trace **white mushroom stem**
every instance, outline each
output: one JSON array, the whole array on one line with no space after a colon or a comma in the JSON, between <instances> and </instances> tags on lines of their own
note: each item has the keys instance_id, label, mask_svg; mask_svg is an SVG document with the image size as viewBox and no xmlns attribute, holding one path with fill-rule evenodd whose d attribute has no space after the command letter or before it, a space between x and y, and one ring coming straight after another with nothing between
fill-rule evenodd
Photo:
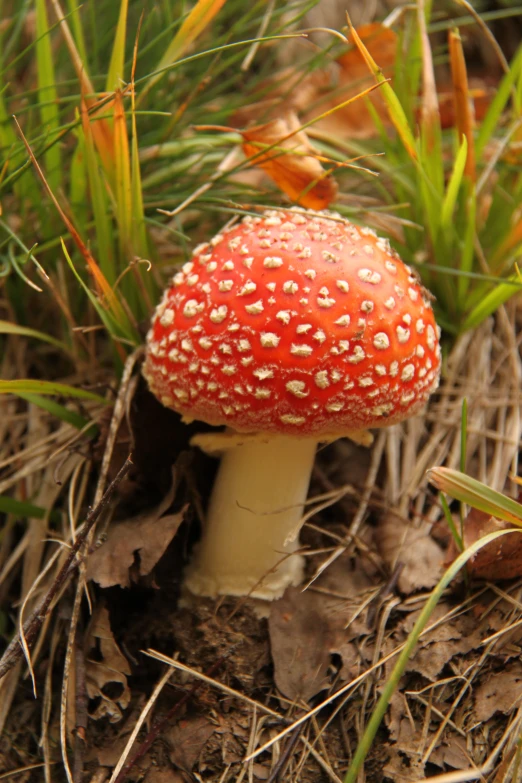
<instances>
[{"instance_id":1,"label":"white mushroom stem","mask_svg":"<svg viewBox=\"0 0 522 783\"><path fill-rule=\"evenodd\" d=\"M243 442L227 450L222 458L213 490L202 539L186 572L185 584L193 594L215 597L220 594L245 595L271 600L281 596L287 586L301 583L303 575L303 557L295 552L299 545L298 537L317 445L316 440L282 436L273 436L267 441L246 436Z\"/></svg>"}]
</instances>

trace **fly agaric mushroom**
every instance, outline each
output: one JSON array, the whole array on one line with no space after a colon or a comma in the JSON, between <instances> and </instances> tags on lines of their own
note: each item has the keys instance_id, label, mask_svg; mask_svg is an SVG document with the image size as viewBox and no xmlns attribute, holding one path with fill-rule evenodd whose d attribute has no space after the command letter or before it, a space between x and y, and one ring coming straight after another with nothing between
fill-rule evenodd
<instances>
[{"instance_id":1,"label":"fly agaric mushroom","mask_svg":"<svg viewBox=\"0 0 522 783\"><path fill-rule=\"evenodd\" d=\"M287 586L302 581L303 559L295 550L317 444L347 435L357 439L357 432L398 422L418 412L438 385L440 362L438 330L426 290L385 240L369 229L358 227L332 213L312 213L299 209L266 212L260 217L247 216L195 249L193 258L176 275L156 311L148 338L144 374L151 389L163 404L180 412L186 421L197 420L233 429L219 436L224 453L213 490L203 535L185 577L189 590L198 595L249 595L266 599L278 598Z\"/></svg>"}]
</instances>

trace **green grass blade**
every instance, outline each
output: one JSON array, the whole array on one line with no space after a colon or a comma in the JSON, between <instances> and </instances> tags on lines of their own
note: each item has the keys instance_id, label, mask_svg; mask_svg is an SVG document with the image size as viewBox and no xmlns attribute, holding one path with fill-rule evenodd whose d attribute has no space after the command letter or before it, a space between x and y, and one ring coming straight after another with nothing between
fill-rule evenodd
<instances>
[{"instance_id":1,"label":"green grass blade","mask_svg":"<svg viewBox=\"0 0 522 783\"><path fill-rule=\"evenodd\" d=\"M38 98L40 105L40 115L43 128L51 133L59 127L58 97L57 93L52 51L45 0L36 0L36 53L38 88ZM60 146L57 142L48 147L44 154L44 160L48 182L52 190L56 193L63 180L63 175Z\"/></svg>"},{"instance_id":2,"label":"green grass blade","mask_svg":"<svg viewBox=\"0 0 522 783\"><path fill-rule=\"evenodd\" d=\"M86 167L90 193L90 199L94 216L95 228L98 247L98 256L101 270L111 285L115 282L117 275L111 225L109 214L109 203L106 189L102 181L89 117L85 105L82 105L82 123L85 152Z\"/></svg>"},{"instance_id":3,"label":"green grass blade","mask_svg":"<svg viewBox=\"0 0 522 783\"><path fill-rule=\"evenodd\" d=\"M472 310L465 320L460 331L466 331L477 326L490 316L516 292L514 286L499 281L498 285L490 292L484 296ZM516 282L520 279L516 275L509 278L510 281Z\"/></svg>"},{"instance_id":4,"label":"green grass blade","mask_svg":"<svg viewBox=\"0 0 522 783\"><path fill-rule=\"evenodd\" d=\"M59 511L53 510L49 511L48 509L32 504L26 501L22 501L4 495L0 495L0 513L11 514L16 517L25 518L48 519L54 523L60 523L62 516Z\"/></svg>"},{"instance_id":5,"label":"green grass blade","mask_svg":"<svg viewBox=\"0 0 522 783\"><path fill-rule=\"evenodd\" d=\"M489 487L481 482L461 472L448 468L439 467L428 470L428 479L441 491L460 501L497 518L518 526L522 528L522 504Z\"/></svg>"},{"instance_id":6,"label":"green grass blade","mask_svg":"<svg viewBox=\"0 0 522 783\"><path fill-rule=\"evenodd\" d=\"M408 153L413 160L417 159L416 143L408 123L406 115L398 98L393 89L384 76L381 69L372 57L370 53L357 33L350 20L348 20L351 34L356 45L377 82L381 84L381 94L386 104L390 118Z\"/></svg>"},{"instance_id":7,"label":"green grass blade","mask_svg":"<svg viewBox=\"0 0 522 783\"><path fill-rule=\"evenodd\" d=\"M109 402L101 396L86 390L68 385L52 381L34 380L29 379L13 380L0 380L0 394L15 394L17 395L27 393L31 394L67 397L71 397L94 401L104 405L110 404Z\"/></svg>"},{"instance_id":8,"label":"green grass blade","mask_svg":"<svg viewBox=\"0 0 522 783\"><path fill-rule=\"evenodd\" d=\"M120 88L124 76L125 46L128 8L128 0L121 0L119 16L113 46L107 77L106 84L106 91L111 92Z\"/></svg>"},{"instance_id":9,"label":"green grass blade","mask_svg":"<svg viewBox=\"0 0 522 783\"><path fill-rule=\"evenodd\" d=\"M62 238L62 248L68 264L74 275L86 294L112 339L118 342L124 342L134 347L139 343L139 336L134 331L127 320L122 318L116 319L115 315L104 308L98 299L86 284L78 273L72 261ZM121 309L121 304L118 304Z\"/></svg>"},{"instance_id":10,"label":"green grass blade","mask_svg":"<svg viewBox=\"0 0 522 783\"><path fill-rule=\"evenodd\" d=\"M62 421L70 424L79 430L87 429L92 436L94 434L95 424L79 414L66 408L55 401L46 397L36 394L22 392L18 392L17 396L32 404L36 405Z\"/></svg>"},{"instance_id":11,"label":"green grass blade","mask_svg":"<svg viewBox=\"0 0 522 783\"><path fill-rule=\"evenodd\" d=\"M69 10L68 16L70 19L75 43L81 58L85 64L87 61L87 53L79 9L76 0L67 0L67 3Z\"/></svg>"},{"instance_id":12,"label":"green grass blade","mask_svg":"<svg viewBox=\"0 0 522 783\"><path fill-rule=\"evenodd\" d=\"M464 551L464 546L463 539L456 526L447 501L442 493L439 497L440 501L450 532L459 552Z\"/></svg>"},{"instance_id":13,"label":"green grass blade","mask_svg":"<svg viewBox=\"0 0 522 783\"><path fill-rule=\"evenodd\" d=\"M69 199L72 211L80 234L85 235L89 214L89 206L87 182L86 156L84 136L80 128L80 132L76 134L77 138L77 144L73 154L70 166L70 184Z\"/></svg>"},{"instance_id":14,"label":"green grass blade","mask_svg":"<svg viewBox=\"0 0 522 783\"><path fill-rule=\"evenodd\" d=\"M48 343L65 352L69 352L68 346L63 342L43 332L34 329L9 322L8 321L0 320L0 334L7 334L18 335L39 340Z\"/></svg>"},{"instance_id":15,"label":"green grass blade","mask_svg":"<svg viewBox=\"0 0 522 783\"><path fill-rule=\"evenodd\" d=\"M470 276L472 272L475 253L475 240L477 228L476 224L477 198L475 184L470 184L469 188L470 192L465 204L466 214L466 224L460 258L460 270L461 274L458 280L458 299L461 311L465 310L466 303L471 280Z\"/></svg>"},{"instance_id":16,"label":"green grass blade","mask_svg":"<svg viewBox=\"0 0 522 783\"><path fill-rule=\"evenodd\" d=\"M446 233L450 232L453 228L452 221L455 206L462 181L467 158L467 138L463 136L454 164L453 168L446 191L442 206L441 216L440 220L442 229Z\"/></svg>"},{"instance_id":17,"label":"green grass blade","mask_svg":"<svg viewBox=\"0 0 522 783\"><path fill-rule=\"evenodd\" d=\"M194 41L205 29L211 22L224 4L225 0L198 0L188 14L160 60L155 70L160 72L180 59ZM152 74L148 80L143 94L149 91L154 84L162 77L163 72Z\"/></svg>"},{"instance_id":18,"label":"green grass blade","mask_svg":"<svg viewBox=\"0 0 522 783\"><path fill-rule=\"evenodd\" d=\"M459 572L478 551L504 535L511 534L512 530L496 531L487 535L477 541L460 554L446 571L428 598L412 630L409 635L378 701L355 752L352 762L344 779L344 783L356 783L365 759L372 745L389 704L421 635L428 623L431 615L449 584L457 576Z\"/></svg>"},{"instance_id":19,"label":"green grass blade","mask_svg":"<svg viewBox=\"0 0 522 783\"><path fill-rule=\"evenodd\" d=\"M482 154L487 143L489 142L501 123L502 114L512 93L513 86L522 73L522 46L520 46L513 59L508 73L503 78L487 111L486 115L481 121L476 141L476 152L478 160L482 159Z\"/></svg>"},{"instance_id":20,"label":"green grass blade","mask_svg":"<svg viewBox=\"0 0 522 783\"><path fill-rule=\"evenodd\" d=\"M460 470L463 474L466 468L467 454L467 435L468 413L468 407L467 398L464 398L462 402L461 419L461 437L460 460Z\"/></svg>"}]
</instances>

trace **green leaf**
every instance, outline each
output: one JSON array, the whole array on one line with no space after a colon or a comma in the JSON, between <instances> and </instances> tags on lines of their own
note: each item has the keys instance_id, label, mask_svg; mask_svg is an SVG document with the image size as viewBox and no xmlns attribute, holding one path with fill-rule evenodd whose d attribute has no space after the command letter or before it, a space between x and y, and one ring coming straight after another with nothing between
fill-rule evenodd
<instances>
[{"instance_id":1,"label":"green leaf","mask_svg":"<svg viewBox=\"0 0 522 783\"><path fill-rule=\"evenodd\" d=\"M9 322L8 321L0 320L0 334L12 334L32 338L46 342L66 352L70 352L68 346L63 342L47 334L34 329Z\"/></svg>"},{"instance_id":2,"label":"green leaf","mask_svg":"<svg viewBox=\"0 0 522 783\"><path fill-rule=\"evenodd\" d=\"M452 173L447 187L445 196L443 201L440 220L443 231L448 232L453 229L452 220L455 206L459 190L461 185L467 158L467 139L463 134L461 143L454 164Z\"/></svg>"},{"instance_id":3,"label":"green leaf","mask_svg":"<svg viewBox=\"0 0 522 783\"><path fill-rule=\"evenodd\" d=\"M58 99L56 87L56 82L45 0L36 0L36 53L38 88L38 96L41 121L44 130L53 133L59 126ZM56 193L63 180L61 153L59 143L53 143L44 153L46 176L51 189Z\"/></svg>"},{"instance_id":4,"label":"green leaf","mask_svg":"<svg viewBox=\"0 0 522 783\"><path fill-rule=\"evenodd\" d=\"M503 78L485 115L480 124L478 134L476 140L476 151L477 159L480 160L484 149L486 145L491 139L501 124L501 120L502 114L513 90L513 86L522 73L522 46L520 46L515 55L511 63L509 71Z\"/></svg>"},{"instance_id":5,"label":"green leaf","mask_svg":"<svg viewBox=\"0 0 522 783\"><path fill-rule=\"evenodd\" d=\"M478 304L474 307L465 320L461 328L462 332L466 331L477 326L491 315L515 293L517 289L510 284L499 281L495 288L481 299ZM507 279L514 282L519 282L518 276L514 275Z\"/></svg>"},{"instance_id":6,"label":"green leaf","mask_svg":"<svg viewBox=\"0 0 522 783\"><path fill-rule=\"evenodd\" d=\"M184 20L181 26L160 60L155 70L160 71L180 59L194 41L205 29L211 22L224 4L225 0L198 0ZM155 73L149 78L144 92L146 92L162 77L164 73Z\"/></svg>"},{"instance_id":7,"label":"green leaf","mask_svg":"<svg viewBox=\"0 0 522 783\"><path fill-rule=\"evenodd\" d=\"M61 512L54 510L50 510L37 506L26 501L21 501L4 495L0 495L0 513L11 514L17 517L43 519L47 518L54 523L59 523L62 518Z\"/></svg>"},{"instance_id":8,"label":"green leaf","mask_svg":"<svg viewBox=\"0 0 522 783\"><path fill-rule=\"evenodd\" d=\"M90 201L92 205L101 270L108 281L113 284L117 276L115 264L114 250L109 212L109 203L107 195L107 190L102 181L90 121L86 107L82 105L82 125L85 148L86 167L90 193Z\"/></svg>"},{"instance_id":9,"label":"green leaf","mask_svg":"<svg viewBox=\"0 0 522 783\"><path fill-rule=\"evenodd\" d=\"M24 393L79 398L94 401L107 406L109 403L106 399L92 392L79 388L51 381L23 379L21 380L0 380L0 394L22 394Z\"/></svg>"},{"instance_id":10,"label":"green leaf","mask_svg":"<svg viewBox=\"0 0 522 783\"><path fill-rule=\"evenodd\" d=\"M107 76L106 87L106 92L111 92L120 88L124 76L125 46L128 5L128 0L121 0L119 16L118 22L114 39L112 53Z\"/></svg>"},{"instance_id":11,"label":"green leaf","mask_svg":"<svg viewBox=\"0 0 522 783\"><path fill-rule=\"evenodd\" d=\"M70 424L79 430L87 429L92 436L97 428L95 424L79 414L66 408L55 401L46 397L40 395L22 392L18 392L17 396L32 404L36 405L62 421Z\"/></svg>"},{"instance_id":12,"label":"green leaf","mask_svg":"<svg viewBox=\"0 0 522 783\"><path fill-rule=\"evenodd\" d=\"M449 468L437 467L429 470L427 474L430 481L441 491L460 501L497 518L518 526L522 528L522 504L489 487L481 482L461 472Z\"/></svg>"}]
</instances>

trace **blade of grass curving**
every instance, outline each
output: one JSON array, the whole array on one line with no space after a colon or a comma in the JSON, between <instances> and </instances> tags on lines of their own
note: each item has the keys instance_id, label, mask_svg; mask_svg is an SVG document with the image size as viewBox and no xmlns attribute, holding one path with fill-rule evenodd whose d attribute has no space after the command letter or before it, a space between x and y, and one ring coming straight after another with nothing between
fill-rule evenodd
<instances>
[{"instance_id":1,"label":"blade of grass curving","mask_svg":"<svg viewBox=\"0 0 522 783\"><path fill-rule=\"evenodd\" d=\"M492 314L503 304L511 298L517 290L511 283L518 283L520 279L518 275L513 275L508 278L506 282L500 280L493 290L486 294L470 312L461 327L461 331L463 332L476 327Z\"/></svg>"},{"instance_id":2,"label":"blade of grass curving","mask_svg":"<svg viewBox=\"0 0 522 783\"><path fill-rule=\"evenodd\" d=\"M382 85L382 95L387 107L390 118L411 158L417 161L417 153L415 140L408 123L406 115L393 89L366 47L353 26L347 13L347 19L351 35L359 51L363 57L369 69L378 83Z\"/></svg>"},{"instance_id":3,"label":"blade of grass curving","mask_svg":"<svg viewBox=\"0 0 522 783\"><path fill-rule=\"evenodd\" d=\"M25 518L49 519L54 524L59 524L62 519L62 514L56 510L51 510L35 505L26 501L21 501L5 495L0 495L0 513L11 514L16 517Z\"/></svg>"},{"instance_id":4,"label":"blade of grass curving","mask_svg":"<svg viewBox=\"0 0 522 783\"><path fill-rule=\"evenodd\" d=\"M198 0L184 20L176 34L164 53L155 69L156 72L171 65L181 58L195 40L213 20L224 4L225 0ZM163 73L154 73L149 78L139 100L162 78Z\"/></svg>"},{"instance_id":5,"label":"blade of grass curving","mask_svg":"<svg viewBox=\"0 0 522 783\"><path fill-rule=\"evenodd\" d=\"M69 352L68 346L63 342L57 339L52 336L40 331L3 320L0 320L0 334L9 334L22 336L35 339L46 342L67 353Z\"/></svg>"},{"instance_id":6,"label":"blade of grass curving","mask_svg":"<svg viewBox=\"0 0 522 783\"><path fill-rule=\"evenodd\" d=\"M106 91L111 92L120 88L124 76L125 46L127 21L128 7L128 0L121 0L119 16L114 39L112 52L106 82Z\"/></svg>"},{"instance_id":7,"label":"blade of grass curving","mask_svg":"<svg viewBox=\"0 0 522 783\"><path fill-rule=\"evenodd\" d=\"M104 405L108 405L109 401L97 394L80 388L52 381L26 379L6 380L0 380L0 394L14 394L18 395L22 393L68 397L74 397L94 401Z\"/></svg>"},{"instance_id":8,"label":"blade of grass curving","mask_svg":"<svg viewBox=\"0 0 522 783\"><path fill-rule=\"evenodd\" d=\"M440 220L441 227L444 232L448 233L453 230L453 217L455 206L462 181L466 164L468 147L467 142L467 138L463 135L458 152L456 156L451 175L446 190L442 205Z\"/></svg>"},{"instance_id":9,"label":"blade of grass curving","mask_svg":"<svg viewBox=\"0 0 522 783\"><path fill-rule=\"evenodd\" d=\"M393 669L384 687L361 739L357 747L352 761L344 779L344 783L356 783L358 776L384 717L391 699L405 670L421 634L428 624L430 617L451 581L457 576L459 572L478 551L504 535L511 534L514 530L504 530L488 534L477 541L460 554L446 571L428 598L412 630L409 635Z\"/></svg>"},{"instance_id":10,"label":"blade of grass curving","mask_svg":"<svg viewBox=\"0 0 522 783\"><path fill-rule=\"evenodd\" d=\"M44 130L53 134L60 125L58 107L58 98L49 27L45 0L36 0L36 56L39 106L41 122ZM48 146L44 154L45 166L50 187L57 192L59 186L63 184L63 173L60 146L58 142Z\"/></svg>"},{"instance_id":11,"label":"blade of grass curving","mask_svg":"<svg viewBox=\"0 0 522 783\"><path fill-rule=\"evenodd\" d=\"M41 408L62 421L70 424L79 430L85 429L90 435L94 435L97 425L74 411L68 409L54 400L37 394L22 392L18 392L17 396L24 400Z\"/></svg>"},{"instance_id":12,"label":"blade of grass curving","mask_svg":"<svg viewBox=\"0 0 522 783\"><path fill-rule=\"evenodd\" d=\"M459 471L443 467L431 468L427 473L428 478L438 489L454 498L475 508L512 524L522 527L522 504L489 487L481 482Z\"/></svg>"}]
</instances>

